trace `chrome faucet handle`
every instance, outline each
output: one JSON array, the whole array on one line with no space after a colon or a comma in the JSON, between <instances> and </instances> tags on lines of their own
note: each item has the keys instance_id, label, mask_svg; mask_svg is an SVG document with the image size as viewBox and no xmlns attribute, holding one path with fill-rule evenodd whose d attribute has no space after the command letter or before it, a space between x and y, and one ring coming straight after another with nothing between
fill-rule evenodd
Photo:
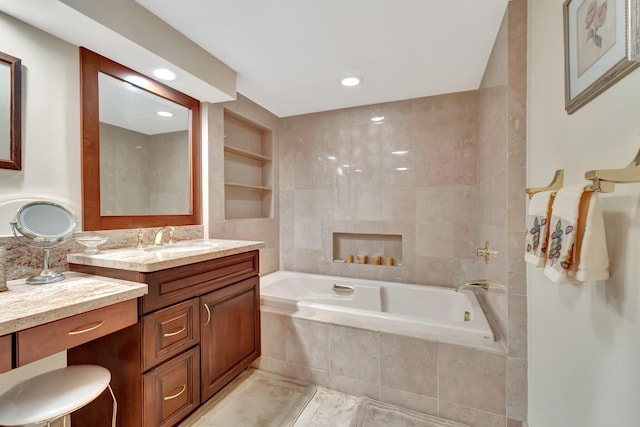
<instances>
[{"instance_id":1,"label":"chrome faucet handle","mask_svg":"<svg viewBox=\"0 0 640 427\"><path fill-rule=\"evenodd\" d=\"M137 232L137 243L136 248L138 248L139 249L144 247L144 232L142 229L138 229Z\"/></svg>"},{"instance_id":2,"label":"chrome faucet handle","mask_svg":"<svg viewBox=\"0 0 640 427\"><path fill-rule=\"evenodd\" d=\"M171 226L169 228L169 239L168 244L174 244L174 236L175 228Z\"/></svg>"}]
</instances>

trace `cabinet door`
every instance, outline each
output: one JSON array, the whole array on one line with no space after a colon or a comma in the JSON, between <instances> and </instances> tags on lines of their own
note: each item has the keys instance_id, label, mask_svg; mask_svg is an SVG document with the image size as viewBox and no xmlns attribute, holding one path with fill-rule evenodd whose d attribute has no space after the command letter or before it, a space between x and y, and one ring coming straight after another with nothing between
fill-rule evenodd
<instances>
[{"instance_id":1,"label":"cabinet door","mask_svg":"<svg viewBox=\"0 0 640 427\"><path fill-rule=\"evenodd\" d=\"M200 405L199 380L199 349L196 347L166 362L158 367L143 375L143 393L144 397L143 426L148 427L157 427L174 426Z\"/></svg>"},{"instance_id":2,"label":"cabinet door","mask_svg":"<svg viewBox=\"0 0 640 427\"><path fill-rule=\"evenodd\" d=\"M201 368L202 400L204 401L214 394L255 360L260 354L259 282L259 277L254 277L200 297L201 311Z\"/></svg>"}]
</instances>

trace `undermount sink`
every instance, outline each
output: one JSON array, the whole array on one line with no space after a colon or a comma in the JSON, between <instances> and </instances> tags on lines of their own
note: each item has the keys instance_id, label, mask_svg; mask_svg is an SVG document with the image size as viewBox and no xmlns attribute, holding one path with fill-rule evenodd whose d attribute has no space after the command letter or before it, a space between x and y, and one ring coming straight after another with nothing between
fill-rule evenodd
<instances>
[{"instance_id":1,"label":"undermount sink","mask_svg":"<svg viewBox=\"0 0 640 427\"><path fill-rule=\"evenodd\" d=\"M187 241L183 242L179 242L165 245L151 246L144 249L145 251L156 252L164 252L168 253L185 252L209 249L213 249L220 246L220 244L215 242L197 241Z\"/></svg>"}]
</instances>

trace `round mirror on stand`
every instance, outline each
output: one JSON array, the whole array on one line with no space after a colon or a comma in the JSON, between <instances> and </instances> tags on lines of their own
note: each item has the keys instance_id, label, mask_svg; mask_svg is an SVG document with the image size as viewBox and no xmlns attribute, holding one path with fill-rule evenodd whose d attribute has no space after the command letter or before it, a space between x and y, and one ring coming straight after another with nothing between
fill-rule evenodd
<instances>
[{"instance_id":1,"label":"round mirror on stand","mask_svg":"<svg viewBox=\"0 0 640 427\"><path fill-rule=\"evenodd\" d=\"M44 249L44 270L37 276L29 277L25 282L31 284L43 284L56 282L64 279L64 275L53 271L49 269L49 249L60 244L72 236L77 224L77 219L71 211L61 205L48 201L34 201L22 205L18 210L14 219L10 224L12 226L14 235L25 245L38 249Z\"/></svg>"}]
</instances>

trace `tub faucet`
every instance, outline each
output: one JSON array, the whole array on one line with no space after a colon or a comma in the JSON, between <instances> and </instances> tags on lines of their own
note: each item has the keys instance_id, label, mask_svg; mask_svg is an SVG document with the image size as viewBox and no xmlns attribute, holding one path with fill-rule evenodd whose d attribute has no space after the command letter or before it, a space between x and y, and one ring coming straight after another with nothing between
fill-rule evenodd
<instances>
[{"instance_id":1,"label":"tub faucet","mask_svg":"<svg viewBox=\"0 0 640 427\"><path fill-rule=\"evenodd\" d=\"M154 245L162 245L164 234L164 233L168 231L169 235L169 239L168 244L173 244L174 227L168 226L167 226L160 228L156 233L154 239Z\"/></svg>"},{"instance_id":2,"label":"tub faucet","mask_svg":"<svg viewBox=\"0 0 640 427\"><path fill-rule=\"evenodd\" d=\"M495 282L491 282L486 279L477 279L479 280L470 281L456 287L454 291L458 292L463 289L470 288L476 289L478 288L487 291L490 289L504 289L504 286L500 284Z\"/></svg>"}]
</instances>

